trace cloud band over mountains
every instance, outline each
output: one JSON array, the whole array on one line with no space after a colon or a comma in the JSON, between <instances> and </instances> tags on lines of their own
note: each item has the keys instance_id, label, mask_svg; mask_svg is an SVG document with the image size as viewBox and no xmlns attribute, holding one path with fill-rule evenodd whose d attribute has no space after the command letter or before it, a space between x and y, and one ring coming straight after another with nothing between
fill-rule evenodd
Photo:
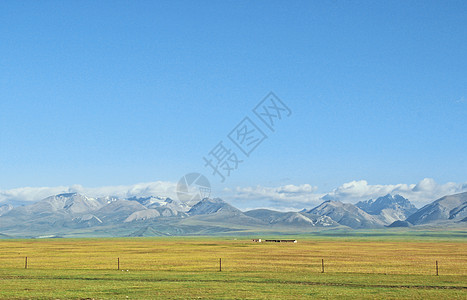
<instances>
[{"instance_id":1,"label":"cloud band over mountains","mask_svg":"<svg viewBox=\"0 0 467 300\"><path fill-rule=\"evenodd\" d=\"M352 181L345 183L329 192L325 193L321 193L317 192L317 188L307 184L297 186L291 185L276 187L266 187L262 186L250 187L237 187L235 191L225 190L229 194L225 199L241 202L245 208L253 208L255 207L247 204L254 202L261 203L261 207L273 207L285 209L296 209L307 208L317 205L326 200L334 200L344 202L355 203L359 201L373 199L390 194L398 194L408 199L416 206L420 207L446 195L467 191L467 183L455 183L451 182L443 184L438 184L434 179L426 178L415 184L375 185L370 184L365 180Z\"/></svg>"},{"instance_id":2,"label":"cloud band over mountains","mask_svg":"<svg viewBox=\"0 0 467 300\"><path fill-rule=\"evenodd\" d=\"M409 200L418 207L422 206L443 196L467 191L467 183L452 183L438 184L434 179L426 178L415 184L373 185L364 180L353 181L345 183L329 192L325 193L319 193L318 188L309 184L295 185L287 185L276 187L257 186L253 187L238 187L234 189L225 189L218 195L214 194L211 196L220 197L243 208L267 207L279 209L298 209L317 205L325 200L334 200L353 203L362 200L374 199L387 194L400 194ZM167 181L158 181L124 186L84 187L80 185L51 187L26 187L7 190L0 190L0 204L38 201L52 195L75 192L81 193L91 197L115 196L122 198L156 196L163 196L176 198L176 183Z\"/></svg>"},{"instance_id":3,"label":"cloud band over mountains","mask_svg":"<svg viewBox=\"0 0 467 300\"><path fill-rule=\"evenodd\" d=\"M80 193L92 197L98 197L113 196L121 198L139 197L158 196L164 196L172 198L176 196L176 183L165 181L155 181L157 182L141 183L125 186L112 186L94 187L90 188L79 185L51 187L26 187L7 190L0 190L0 204L3 202L31 202L40 200L52 195L67 193Z\"/></svg>"}]
</instances>

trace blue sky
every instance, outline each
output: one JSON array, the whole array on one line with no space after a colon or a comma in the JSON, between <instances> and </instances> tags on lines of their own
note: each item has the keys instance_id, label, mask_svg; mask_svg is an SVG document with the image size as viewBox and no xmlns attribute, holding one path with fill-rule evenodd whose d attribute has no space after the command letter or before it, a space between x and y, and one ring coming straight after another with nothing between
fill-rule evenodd
<instances>
[{"instance_id":1,"label":"blue sky","mask_svg":"<svg viewBox=\"0 0 467 300\"><path fill-rule=\"evenodd\" d=\"M183 174L194 171L206 174L216 191L256 186L269 187L310 185L315 192L325 193L352 181L364 180L371 185L416 184L429 177L439 184L467 182L467 30L466 1L321 1L55 1L1 1L0 6L0 189L4 191L22 187L64 186L81 185L88 187L124 185L159 181L176 182ZM290 107L293 115L281 121L276 130L222 183L204 167L203 157L236 126L271 90Z\"/></svg>"}]
</instances>

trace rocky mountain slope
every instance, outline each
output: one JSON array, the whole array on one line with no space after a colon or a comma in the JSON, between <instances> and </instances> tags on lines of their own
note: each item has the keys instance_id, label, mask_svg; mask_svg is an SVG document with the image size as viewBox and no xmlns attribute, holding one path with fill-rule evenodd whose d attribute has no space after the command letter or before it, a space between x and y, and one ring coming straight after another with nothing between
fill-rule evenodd
<instances>
[{"instance_id":1,"label":"rocky mountain slope","mask_svg":"<svg viewBox=\"0 0 467 300\"><path fill-rule=\"evenodd\" d=\"M414 225L431 224L450 222L467 222L467 192L443 197L425 206L407 218L407 221Z\"/></svg>"},{"instance_id":2,"label":"rocky mountain slope","mask_svg":"<svg viewBox=\"0 0 467 300\"><path fill-rule=\"evenodd\" d=\"M333 220L338 223L355 229L366 228L374 228L383 227L384 223L377 217L369 214L364 211L356 206L352 204L329 200L324 202L318 206L306 212L307 214L311 214L330 217Z\"/></svg>"},{"instance_id":3,"label":"rocky mountain slope","mask_svg":"<svg viewBox=\"0 0 467 300\"><path fill-rule=\"evenodd\" d=\"M3 204L5 205L0 205L0 216L8 212L13 209L13 206L10 204Z\"/></svg>"},{"instance_id":4,"label":"rocky mountain slope","mask_svg":"<svg viewBox=\"0 0 467 300\"><path fill-rule=\"evenodd\" d=\"M258 209L245 212L245 215L261 220L267 224L276 225L278 224L284 226L300 226L323 227L327 227L338 226L339 224L327 216L323 216L303 213L299 212L282 212L266 209Z\"/></svg>"},{"instance_id":5,"label":"rocky mountain slope","mask_svg":"<svg viewBox=\"0 0 467 300\"><path fill-rule=\"evenodd\" d=\"M399 195L388 195L380 197L375 200L359 201L355 206L361 209L367 213L371 215L377 216L384 224L388 225L396 221L405 220L409 216L417 211L417 208L407 199Z\"/></svg>"}]
</instances>

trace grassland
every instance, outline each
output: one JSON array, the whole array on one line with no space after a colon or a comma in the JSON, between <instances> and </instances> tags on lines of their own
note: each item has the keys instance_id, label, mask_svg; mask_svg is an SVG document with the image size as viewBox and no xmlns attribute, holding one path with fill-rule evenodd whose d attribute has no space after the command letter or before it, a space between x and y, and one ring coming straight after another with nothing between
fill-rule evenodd
<instances>
[{"instance_id":1,"label":"grassland","mask_svg":"<svg viewBox=\"0 0 467 300\"><path fill-rule=\"evenodd\" d=\"M447 299L467 299L467 242L465 238L383 237L300 237L297 244L253 243L247 238L215 238L209 237L86 239L0 240L0 299L47 298L59 299L70 298L119 299L164 298L177 299L235 298L266 299L330 298ZM439 262L439 276L435 276L435 261ZM321 259L325 262L325 273L321 273ZM222 272L219 271L219 258L222 258ZM28 259L28 269L24 269L26 255ZM120 258L120 270L117 270L117 258Z\"/></svg>"}]
</instances>

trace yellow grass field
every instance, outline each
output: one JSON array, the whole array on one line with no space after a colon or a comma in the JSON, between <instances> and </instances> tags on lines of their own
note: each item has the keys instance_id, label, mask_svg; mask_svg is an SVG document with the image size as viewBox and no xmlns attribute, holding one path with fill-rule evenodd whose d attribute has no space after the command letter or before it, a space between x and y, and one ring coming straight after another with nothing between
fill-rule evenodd
<instances>
[{"instance_id":1,"label":"yellow grass field","mask_svg":"<svg viewBox=\"0 0 467 300\"><path fill-rule=\"evenodd\" d=\"M168 238L65 239L31 240L0 240L0 297L5 299L42 298L62 299L67 298L116 299L167 298L193 299L244 298L257 299L338 298L439 299L467 299L467 243L463 239L438 241L418 239L375 240L334 238L330 239L299 238L297 243L255 243L246 238L176 237ZM436 276L435 261L439 262L439 276ZM28 259L28 269L24 269L26 255ZM218 264L222 257L222 272ZM322 274L322 259L326 271ZM120 271L117 263L120 259Z\"/></svg>"}]
</instances>

